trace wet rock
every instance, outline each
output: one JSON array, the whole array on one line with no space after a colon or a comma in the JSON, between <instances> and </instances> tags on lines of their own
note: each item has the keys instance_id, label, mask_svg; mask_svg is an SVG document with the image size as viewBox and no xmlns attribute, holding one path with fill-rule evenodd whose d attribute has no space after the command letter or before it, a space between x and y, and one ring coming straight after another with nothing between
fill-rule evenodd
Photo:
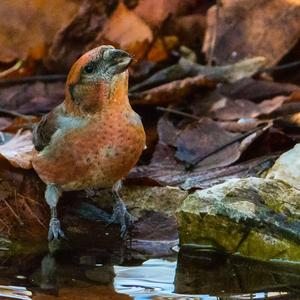
<instances>
[{"instance_id":1,"label":"wet rock","mask_svg":"<svg viewBox=\"0 0 300 300\"><path fill-rule=\"evenodd\" d=\"M194 244L199 245L211 245L226 252L265 261L276 259L298 261L300 260L300 191L281 181L251 177L243 179L233 179L205 190L195 192L187 197L177 212L179 227L180 245Z\"/></svg>"},{"instance_id":2,"label":"wet rock","mask_svg":"<svg viewBox=\"0 0 300 300\"><path fill-rule=\"evenodd\" d=\"M266 178L273 179L281 180L296 188L296 189L300 189L300 159L299 161L300 153L300 144L295 144L294 148L282 154L277 160L274 165L267 173Z\"/></svg>"},{"instance_id":3,"label":"wet rock","mask_svg":"<svg viewBox=\"0 0 300 300\"><path fill-rule=\"evenodd\" d=\"M131 233L131 241L130 248L137 253L139 258L156 257L167 256L172 254L172 247L178 243L178 238L177 225L175 215L176 210L187 196L189 193L178 188L170 187L129 186L123 186L120 194L126 204L128 209L135 219L134 226ZM109 212L112 203L111 196L109 191L99 191L93 199L93 204ZM113 232L109 232L110 227L101 226L98 221L99 230L105 230L102 235L107 237L107 233L117 240L119 235L119 225L116 225ZM83 202L80 202L76 214L84 218L85 214ZM93 216L89 207L88 211L89 215L88 219L97 220L97 213ZM76 230L77 226L73 226L68 228L67 232ZM66 225L74 224L74 222L68 221ZM79 233L78 237L83 235Z\"/></svg>"},{"instance_id":4,"label":"wet rock","mask_svg":"<svg viewBox=\"0 0 300 300\"><path fill-rule=\"evenodd\" d=\"M120 224L107 225L100 217L104 217L108 220L112 211L113 202L109 190L96 191L94 195L88 195L84 192L75 192L65 193L59 203L59 215L63 229L68 239L60 243L59 248L63 250L74 251L82 251L86 249L95 250L101 249L105 252L111 253L123 247L129 248L136 257L144 259L148 257L164 256L172 253L171 249L178 241L177 225L175 215L176 210L189 193L178 188L166 187L132 186L123 186L120 193L135 221L125 240L120 239ZM23 194L15 200L14 194L9 189L3 205L7 203L17 212L21 211L20 217L16 214L22 222L22 224L15 221L15 215L4 218L10 230L0 227L0 256L6 257L19 256L25 254L30 255L42 253L48 250L47 233L49 210L42 193L31 196L23 210L18 209L24 201Z\"/></svg>"}]
</instances>

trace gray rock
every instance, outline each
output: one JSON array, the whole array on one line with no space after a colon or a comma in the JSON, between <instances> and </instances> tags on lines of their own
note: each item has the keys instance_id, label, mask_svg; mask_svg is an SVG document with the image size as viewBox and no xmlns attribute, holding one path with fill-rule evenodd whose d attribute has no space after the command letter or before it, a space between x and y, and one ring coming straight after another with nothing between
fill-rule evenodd
<instances>
[{"instance_id":1,"label":"gray rock","mask_svg":"<svg viewBox=\"0 0 300 300\"><path fill-rule=\"evenodd\" d=\"M177 218L179 226L180 245L194 244L199 245L210 245L232 254L238 254L244 256L266 261L275 259L299 261L300 257L300 191L281 181L251 177L243 179L233 179L205 190L195 192L187 197L177 212Z\"/></svg>"}]
</instances>

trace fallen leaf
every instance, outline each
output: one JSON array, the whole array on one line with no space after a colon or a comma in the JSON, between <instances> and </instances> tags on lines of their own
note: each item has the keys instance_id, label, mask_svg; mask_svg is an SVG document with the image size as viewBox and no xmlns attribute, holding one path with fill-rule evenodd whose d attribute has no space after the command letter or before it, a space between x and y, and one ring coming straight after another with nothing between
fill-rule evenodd
<instances>
[{"instance_id":1,"label":"fallen leaf","mask_svg":"<svg viewBox=\"0 0 300 300\"><path fill-rule=\"evenodd\" d=\"M278 155L269 155L260 157L244 162L235 164L231 166L218 168L197 172L193 172L183 183L180 187L185 190L196 189L205 189L224 182L230 179L235 178L241 178L251 176L258 176L263 172L271 167L274 163Z\"/></svg>"},{"instance_id":2,"label":"fallen leaf","mask_svg":"<svg viewBox=\"0 0 300 300\"><path fill-rule=\"evenodd\" d=\"M173 22L170 26L170 30L173 34L177 35L181 44L186 46L192 49L201 49L204 37L206 26L206 16L203 14L190 14L192 15L187 15L175 18ZM191 34L196 33L198 34Z\"/></svg>"},{"instance_id":3,"label":"fallen leaf","mask_svg":"<svg viewBox=\"0 0 300 300\"><path fill-rule=\"evenodd\" d=\"M107 15L107 11L110 5L114 5L116 1L108 1L84 0L79 9L69 22L58 31L55 36L52 44L44 61L48 69L59 71L68 71L69 69L77 58L86 51L92 48L91 44L102 29L108 17Z\"/></svg>"},{"instance_id":4,"label":"fallen leaf","mask_svg":"<svg viewBox=\"0 0 300 300\"><path fill-rule=\"evenodd\" d=\"M0 8L0 62L9 63L18 59L25 60L29 58L35 60L39 60L45 55L47 47L51 42L55 34L62 26L68 22L78 7L76 3L71 1L61 0L46 1L26 0L22 1L18 0L2 0ZM30 32L30 39L28 35Z\"/></svg>"},{"instance_id":5,"label":"fallen leaf","mask_svg":"<svg viewBox=\"0 0 300 300\"><path fill-rule=\"evenodd\" d=\"M16 117L9 125L2 129L3 131L11 133L16 133L22 129L23 130L32 130L34 124L35 124L40 121L41 117L33 116L18 116L20 117Z\"/></svg>"},{"instance_id":6,"label":"fallen leaf","mask_svg":"<svg viewBox=\"0 0 300 300\"><path fill-rule=\"evenodd\" d=\"M1 156L10 162L14 167L26 169L31 169L32 167L31 161L33 152L32 133L29 131L22 132L24 133L19 132L10 140L6 143L0 146L0 152Z\"/></svg>"},{"instance_id":7,"label":"fallen leaf","mask_svg":"<svg viewBox=\"0 0 300 300\"><path fill-rule=\"evenodd\" d=\"M218 124L223 128L228 131L233 132L245 132L250 131L256 128L261 125L266 123L266 121L265 120L249 119L240 119L237 121L227 121L221 122L223 121L218 121Z\"/></svg>"},{"instance_id":8,"label":"fallen leaf","mask_svg":"<svg viewBox=\"0 0 300 300\"><path fill-rule=\"evenodd\" d=\"M22 84L17 84L6 86L1 87L0 91L1 107L5 109L10 110L16 111L23 114L32 114L43 113L47 112L63 101L64 97L65 82L51 82L47 83L39 82L34 83Z\"/></svg>"},{"instance_id":9,"label":"fallen leaf","mask_svg":"<svg viewBox=\"0 0 300 300\"><path fill-rule=\"evenodd\" d=\"M268 130L261 132L260 136L247 145L247 149L244 149L243 156L242 154L242 159L249 160L247 159L252 159L259 156L268 155L274 153L278 153L284 151L286 151L295 145L295 140L287 134L280 129L268 126Z\"/></svg>"},{"instance_id":10,"label":"fallen leaf","mask_svg":"<svg viewBox=\"0 0 300 300\"><path fill-rule=\"evenodd\" d=\"M159 71L141 83L134 86L130 89L130 94L133 104L167 104L171 102L177 102L186 97L201 87L213 87L219 82L233 82L245 77L250 77L255 74L260 67L264 64L265 59L261 57L255 57L255 58L243 60L232 65L218 66L213 67L200 65L189 61L184 58L180 59L178 63ZM135 92L142 89L151 87L157 85L156 87L139 92Z\"/></svg>"},{"instance_id":11,"label":"fallen leaf","mask_svg":"<svg viewBox=\"0 0 300 300\"><path fill-rule=\"evenodd\" d=\"M1 117L0 118L0 131L1 131L10 126L13 122L13 120L9 118Z\"/></svg>"},{"instance_id":12,"label":"fallen leaf","mask_svg":"<svg viewBox=\"0 0 300 300\"><path fill-rule=\"evenodd\" d=\"M245 78L240 80L233 83L222 83L218 85L217 89L222 95L232 99L244 99L251 100L257 102L266 99L270 99L277 96L284 95L289 95L295 91L300 91L300 87L296 85L285 83L280 83L271 81L252 79L254 78Z\"/></svg>"},{"instance_id":13,"label":"fallen leaf","mask_svg":"<svg viewBox=\"0 0 300 300\"><path fill-rule=\"evenodd\" d=\"M150 28L140 17L130 10L121 2L117 7L113 13L110 18L105 24L103 29L93 42L92 45L103 43L103 41L109 41L113 44L125 50L134 55L136 59L141 59L146 51L149 49L150 45L153 40L153 34Z\"/></svg>"},{"instance_id":14,"label":"fallen leaf","mask_svg":"<svg viewBox=\"0 0 300 300\"><path fill-rule=\"evenodd\" d=\"M131 171L127 179L136 183L164 185L168 185L177 186L181 184L188 178L194 174L198 174L216 168L227 167L239 160L241 156L263 133L265 129L259 129L251 134L243 136L227 132L217 123L207 118L191 124L187 126L180 122L175 126L165 115L158 123L159 142L156 147L150 164L146 166L140 166ZM186 163L193 164L197 159L198 161L192 170L186 170Z\"/></svg>"},{"instance_id":15,"label":"fallen leaf","mask_svg":"<svg viewBox=\"0 0 300 300\"><path fill-rule=\"evenodd\" d=\"M231 120L235 120L243 118L255 118L259 117L263 115L268 115L274 112L281 107L284 103L289 101L291 97L283 96L278 96L270 100L266 100L258 104L248 100L232 100L224 98L216 102L211 109L211 113L212 117L216 119L229 121Z\"/></svg>"},{"instance_id":16,"label":"fallen leaf","mask_svg":"<svg viewBox=\"0 0 300 300\"><path fill-rule=\"evenodd\" d=\"M245 58L257 56L262 56L266 58L268 66L272 66L279 62L283 56L291 50L298 40L300 36L300 2L287 0L260 0L252 1L244 0L238 1L228 0L224 0L219 10L219 17L217 21L216 6L209 9L207 19L208 26L203 47L203 50L208 58L211 48L214 48L213 53L213 58L217 64L226 64L235 62ZM214 44L214 35L217 27L216 39Z\"/></svg>"},{"instance_id":17,"label":"fallen leaf","mask_svg":"<svg viewBox=\"0 0 300 300\"><path fill-rule=\"evenodd\" d=\"M159 105L178 102L183 99L196 90L201 87L211 87L216 86L214 82L206 79L204 75L199 75L195 77L189 77L182 80L176 80L145 91L140 93L135 93L131 95L130 99L132 104L144 104Z\"/></svg>"},{"instance_id":18,"label":"fallen leaf","mask_svg":"<svg viewBox=\"0 0 300 300\"><path fill-rule=\"evenodd\" d=\"M227 131L217 123L208 118L204 118L198 122L194 122L179 133L176 142L176 158L183 162L186 166L201 169L208 169L218 167L227 166L232 164L237 161L253 142L259 138L271 125L266 126L263 128L255 128L250 132L242 134L236 134Z\"/></svg>"},{"instance_id":19,"label":"fallen leaf","mask_svg":"<svg viewBox=\"0 0 300 300\"><path fill-rule=\"evenodd\" d=\"M152 28L156 28L160 27L163 22L171 15L183 14L196 8L199 4L197 0L190 0L186 1L176 0L171 1L165 0L159 0L155 1L149 0L140 0L137 6L134 10L135 13L149 24Z\"/></svg>"},{"instance_id":20,"label":"fallen leaf","mask_svg":"<svg viewBox=\"0 0 300 300\"><path fill-rule=\"evenodd\" d=\"M234 164L230 166L223 166L209 169L197 168L187 172L185 169L180 169L177 165L168 164L170 165L152 164L148 166L138 166L132 170L126 179L129 182L135 184L141 182L145 183L146 182L156 183L156 185L169 186L179 186L184 189L188 190L196 188L203 189L213 186L213 185L222 183L231 178L240 178L250 176L257 176L262 172L271 167L278 155L267 155L247 161Z\"/></svg>"}]
</instances>

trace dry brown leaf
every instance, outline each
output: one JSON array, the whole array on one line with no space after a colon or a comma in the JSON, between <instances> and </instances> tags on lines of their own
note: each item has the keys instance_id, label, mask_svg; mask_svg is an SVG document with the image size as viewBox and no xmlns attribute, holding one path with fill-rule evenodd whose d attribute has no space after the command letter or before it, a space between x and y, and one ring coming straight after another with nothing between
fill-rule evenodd
<instances>
[{"instance_id":1,"label":"dry brown leaf","mask_svg":"<svg viewBox=\"0 0 300 300\"><path fill-rule=\"evenodd\" d=\"M19 132L10 140L6 143L0 146L0 152L1 156L7 160L15 167L26 169L31 169L32 167L31 161L33 152L32 133L29 131L22 132L24 133Z\"/></svg>"},{"instance_id":2,"label":"dry brown leaf","mask_svg":"<svg viewBox=\"0 0 300 300\"><path fill-rule=\"evenodd\" d=\"M247 132L252 130L263 124L267 123L266 122L265 120L249 119L245 119L247 120L229 121L225 121L223 122L219 121L218 124L223 128L228 131L233 132Z\"/></svg>"},{"instance_id":3,"label":"dry brown leaf","mask_svg":"<svg viewBox=\"0 0 300 300\"><path fill-rule=\"evenodd\" d=\"M212 165L229 165L238 159L241 154L239 147L239 142L235 142L216 153L211 153L229 143L235 139L237 135L226 131L217 123L207 118L205 118L197 122L195 122L181 131L176 140L176 158L188 164L193 164L195 161L202 160L201 165L209 167Z\"/></svg>"},{"instance_id":4,"label":"dry brown leaf","mask_svg":"<svg viewBox=\"0 0 300 300\"><path fill-rule=\"evenodd\" d=\"M219 10L219 16L215 46L213 40L216 23L216 7L209 8L207 21L208 25L203 50L208 57L211 47L214 47L213 57L217 64L226 64L238 61L242 59L257 56L262 56L266 58L268 67L274 65L286 54L291 50L298 40L300 36L300 2L287 0L258 0L254 1L244 0L237 1L229 0L224 0Z\"/></svg>"},{"instance_id":5,"label":"dry brown leaf","mask_svg":"<svg viewBox=\"0 0 300 300\"><path fill-rule=\"evenodd\" d=\"M168 16L169 14L174 13L178 10L181 1L179 0L172 1L164 0L153 1L151 0L141 0L138 5L135 9L136 14L138 15L146 21L150 26L155 27L159 27L162 23Z\"/></svg>"},{"instance_id":6,"label":"dry brown leaf","mask_svg":"<svg viewBox=\"0 0 300 300\"><path fill-rule=\"evenodd\" d=\"M59 31L55 36L53 43L50 48L48 54L44 59L44 61L48 69L53 70L58 70L67 71L78 57L86 51L91 49L91 48L100 44L90 45L102 29L107 19L107 10L110 5L114 5L116 1L108 1L86 0L81 2L80 8L70 21L63 27Z\"/></svg>"},{"instance_id":7,"label":"dry brown leaf","mask_svg":"<svg viewBox=\"0 0 300 300\"><path fill-rule=\"evenodd\" d=\"M10 126L13 122L13 120L9 118L4 117L0 117L0 131L1 131Z\"/></svg>"},{"instance_id":8,"label":"dry brown leaf","mask_svg":"<svg viewBox=\"0 0 300 300\"><path fill-rule=\"evenodd\" d=\"M259 80L251 78L245 78L240 80L233 83L224 83L219 85L217 89L223 95L232 99L245 99L254 101L258 101L266 99L270 99L276 96L283 95L289 95L295 91L300 91L300 87L296 85L285 83L281 83L263 80Z\"/></svg>"},{"instance_id":9,"label":"dry brown leaf","mask_svg":"<svg viewBox=\"0 0 300 300\"><path fill-rule=\"evenodd\" d=\"M260 129L249 135L238 140L239 134L233 134L226 131L217 123L207 118L203 119L199 122L195 122L187 126L181 123L176 126L166 117L161 118L158 124L159 142L157 145L150 164L146 166L137 167L131 172L128 178L130 180L142 180L162 185L179 185L192 176L200 173L204 174L207 170L229 166L238 160L241 156L252 144L255 140L261 136L264 130ZM192 170L187 171L185 166L194 163L198 161ZM183 129L178 128L183 126Z\"/></svg>"},{"instance_id":10,"label":"dry brown leaf","mask_svg":"<svg viewBox=\"0 0 300 300\"><path fill-rule=\"evenodd\" d=\"M63 101L64 97L65 82L51 82L47 83L39 82L29 84L21 84L2 87L0 90L1 108L16 111L23 114L32 114L43 113L47 112Z\"/></svg>"},{"instance_id":11,"label":"dry brown leaf","mask_svg":"<svg viewBox=\"0 0 300 300\"><path fill-rule=\"evenodd\" d=\"M201 14L192 14L175 18L174 22L171 25L170 31L175 33L179 38L181 44L186 46L192 49L201 49L204 37L206 26L206 16Z\"/></svg>"},{"instance_id":12,"label":"dry brown leaf","mask_svg":"<svg viewBox=\"0 0 300 300\"><path fill-rule=\"evenodd\" d=\"M159 105L178 102L188 95L192 93L196 89L200 87L213 87L215 84L215 82L208 80L204 75L200 75L195 77L189 77L182 80L178 80L165 84L159 86L142 92L137 95L132 95L131 100L131 104L148 104L155 105L153 104Z\"/></svg>"},{"instance_id":13,"label":"dry brown leaf","mask_svg":"<svg viewBox=\"0 0 300 300\"><path fill-rule=\"evenodd\" d=\"M194 63L182 58L178 63L161 70L154 74L149 78L133 87L130 91L134 91L131 95L132 103L137 104L166 104L172 102L177 102L195 91L200 87L214 87L219 81L224 82L233 82L245 77L249 77L253 76L261 66L265 63L265 59L261 57L255 57L250 59L246 59L230 65L210 67L212 66L205 66ZM145 91L139 92L134 92L140 89ZM159 85L153 88L148 88L157 85Z\"/></svg>"},{"instance_id":14,"label":"dry brown leaf","mask_svg":"<svg viewBox=\"0 0 300 300\"><path fill-rule=\"evenodd\" d=\"M212 117L221 120L227 120L225 121L235 120L243 118L256 118L263 115L268 115L272 113L281 108L284 103L289 101L291 97L283 96L277 96L270 100L266 100L258 104L248 100L232 100L224 98L216 102L211 109L211 113Z\"/></svg>"},{"instance_id":15,"label":"dry brown leaf","mask_svg":"<svg viewBox=\"0 0 300 300\"><path fill-rule=\"evenodd\" d=\"M200 6L204 4L202 0L187 0L183 1L179 0L171 0L173 1L165 0L159 0L155 1L151 0L140 0L137 6L134 11L152 27L156 28L160 27L163 22L171 15L181 15L194 10Z\"/></svg>"},{"instance_id":16,"label":"dry brown leaf","mask_svg":"<svg viewBox=\"0 0 300 300\"><path fill-rule=\"evenodd\" d=\"M113 13L109 20L106 23L102 31L93 43L110 42L119 47L129 52L134 55L136 59L142 58L144 54L148 49L153 39L153 34L151 30L147 24L138 16L132 11L131 11L121 2Z\"/></svg>"},{"instance_id":17,"label":"dry brown leaf","mask_svg":"<svg viewBox=\"0 0 300 300\"><path fill-rule=\"evenodd\" d=\"M147 166L140 166L133 169L126 180L131 183L150 183L151 185L155 184L165 186L179 186L186 190L196 188L204 189L223 182L231 178L238 178L245 177L250 175L255 176L262 171L271 166L277 155L268 155L244 162L239 163L228 166L222 166L214 168L204 169L206 168L197 168L189 172L175 164L171 163L162 165L158 163ZM168 158L175 153L171 153L171 148L165 145L163 150L161 149L163 155L164 155Z\"/></svg>"},{"instance_id":18,"label":"dry brown leaf","mask_svg":"<svg viewBox=\"0 0 300 300\"><path fill-rule=\"evenodd\" d=\"M41 117L33 116L20 116L18 117L17 117L12 121L5 127L2 130L6 132L12 133L16 133L20 130L32 130L34 124L38 123L40 121Z\"/></svg>"},{"instance_id":19,"label":"dry brown leaf","mask_svg":"<svg viewBox=\"0 0 300 300\"><path fill-rule=\"evenodd\" d=\"M42 1L36 0L2 0L0 7L0 61L7 63L11 62L17 59L25 60L29 58L36 60L41 59L46 52L47 46L51 43L56 32L69 21L72 15L77 9L77 4L71 1L63 0Z\"/></svg>"}]
</instances>

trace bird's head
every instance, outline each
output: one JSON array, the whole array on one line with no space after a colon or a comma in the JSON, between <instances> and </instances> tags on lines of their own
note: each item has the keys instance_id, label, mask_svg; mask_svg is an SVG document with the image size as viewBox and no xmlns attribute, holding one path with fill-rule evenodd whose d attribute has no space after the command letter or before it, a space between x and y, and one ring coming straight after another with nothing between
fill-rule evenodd
<instances>
[{"instance_id":1,"label":"bird's head","mask_svg":"<svg viewBox=\"0 0 300 300\"><path fill-rule=\"evenodd\" d=\"M127 101L128 85L128 67L132 61L132 57L126 52L122 50L116 49L112 46L104 45L89 51L80 57L73 65L67 77L65 105L68 111L78 114L92 114L100 111L105 107L117 102Z\"/></svg>"}]
</instances>

